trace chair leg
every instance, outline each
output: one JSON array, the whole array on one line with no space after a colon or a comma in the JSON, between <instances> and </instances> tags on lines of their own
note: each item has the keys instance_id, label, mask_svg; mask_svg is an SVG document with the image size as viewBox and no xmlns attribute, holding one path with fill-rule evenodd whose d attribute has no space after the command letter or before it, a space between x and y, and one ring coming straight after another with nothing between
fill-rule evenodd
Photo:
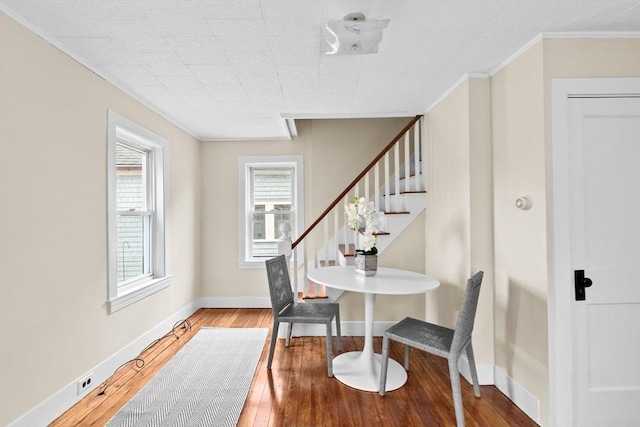
<instances>
[{"instance_id":1,"label":"chair leg","mask_svg":"<svg viewBox=\"0 0 640 427\"><path fill-rule=\"evenodd\" d=\"M274 321L271 340L269 353L267 367L268 370L271 370L273 356L278 334L279 322L274 320Z\"/></svg>"},{"instance_id":2,"label":"chair leg","mask_svg":"<svg viewBox=\"0 0 640 427\"><path fill-rule=\"evenodd\" d=\"M331 377L333 376L332 367L332 361L333 357L332 352L332 332L331 321L329 321L326 325L326 330L327 352L327 356L326 354L327 360L328 376Z\"/></svg>"},{"instance_id":3,"label":"chair leg","mask_svg":"<svg viewBox=\"0 0 640 427\"><path fill-rule=\"evenodd\" d=\"M289 322L288 325L287 337L286 339L285 346L288 347L290 346L290 343L292 335L292 331L294 323L293 322Z\"/></svg>"},{"instance_id":4,"label":"chair leg","mask_svg":"<svg viewBox=\"0 0 640 427\"><path fill-rule=\"evenodd\" d=\"M340 314L338 310L335 317L336 325L337 341L339 350L342 350L341 328L340 323Z\"/></svg>"},{"instance_id":5,"label":"chair leg","mask_svg":"<svg viewBox=\"0 0 640 427\"><path fill-rule=\"evenodd\" d=\"M466 348L466 351L471 375L473 384L474 394L476 397L480 397L480 392L479 383L478 379L476 366L471 342L470 341Z\"/></svg>"},{"instance_id":6,"label":"chair leg","mask_svg":"<svg viewBox=\"0 0 640 427\"><path fill-rule=\"evenodd\" d=\"M379 388L379 392L380 396L385 396L388 364L389 350L389 338L385 333L383 337L381 360L380 379Z\"/></svg>"},{"instance_id":7,"label":"chair leg","mask_svg":"<svg viewBox=\"0 0 640 427\"><path fill-rule=\"evenodd\" d=\"M404 346L404 367L405 371L409 371L409 368L410 346L406 344Z\"/></svg>"},{"instance_id":8,"label":"chair leg","mask_svg":"<svg viewBox=\"0 0 640 427\"><path fill-rule=\"evenodd\" d=\"M449 367L450 379L453 398L454 402L455 414L457 423L457 427L464 427L464 412L462 403L460 383L460 377L458 367L458 362L457 358L453 357L449 357L448 361Z\"/></svg>"}]
</instances>

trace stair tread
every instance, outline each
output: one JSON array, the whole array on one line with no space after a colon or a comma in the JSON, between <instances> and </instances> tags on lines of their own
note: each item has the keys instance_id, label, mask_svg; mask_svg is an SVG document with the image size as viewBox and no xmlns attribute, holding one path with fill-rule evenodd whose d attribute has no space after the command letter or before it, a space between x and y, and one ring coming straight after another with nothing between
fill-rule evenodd
<instances>
[{"instance_id":1,"label":"stair tread","mask_svg":"<svg viewBox=\"0 0 640 427\"><path fill-rule=\"evenodd\" d=\"M408 194L406 195L417 194L427 194L427 191L425 190L408 190L406 191L402 191L398 194L401 195L403 195ZM388 195L390 196L396 196L395 192L391 194ZM387 197L386 193L381 196L383 197Z\"/></svg>"},{"instance_id":2,"label":"stair tread","mask_svg":"<svg viewBox=\"0 0 640 427\"><path fill-rule=\"evenodd\" d=\"M405 191L401 191L399 195L398 193L398 196L410 196L416 194L427 194L427 191L425 190L409 190ZM391 197L397 196L395 195L397 194L393 193L388 195ZM387 197L386 193L381 196L383 197Z\"/></svg>"},{"instance_id":3,"label":"stair tread","mask_svg":"<svg viewBox=\"0 0 640 427\"><path fill-rule=\"evenodd\" d=\"M326 290L324 286L316 283L312 281L308 281L307 286L307 293L302 296L302 300L325 299L327 299Z\"/></svg>"},{"instance_id":4,"label":"stair tread","mask_svg":"<svg viewBox=\"0 0 640 427\"><path fill-rule=\"evenodd\" d=\"M355 254L355 245L352 243L349 244L348 248L345 248L345 245L346 244L342 243L338 245L339 252L340 251L344 257L353 257Z\"/></svg>"},{"instance_id":5,"label":"stair tread","mask_svg":"<svg viewBox=\"0 0 640 427\"><path fill-rule=\"evenodd\" d=\"M384 214L387 215L391 215L406 214L410 214L410 212L408 211L385 211Z\"/></svg>"}]
</instances>

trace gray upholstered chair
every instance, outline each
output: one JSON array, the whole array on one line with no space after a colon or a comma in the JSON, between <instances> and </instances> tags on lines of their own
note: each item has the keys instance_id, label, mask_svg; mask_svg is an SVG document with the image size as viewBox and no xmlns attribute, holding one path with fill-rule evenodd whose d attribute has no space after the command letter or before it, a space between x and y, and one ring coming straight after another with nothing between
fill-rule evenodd
<instances>
[{"instance_id":1,"label":"gray upholstered chair","mask_svg":"<svg viewBox=\"0 0 640 427\"><path fill-rule=\"evenodd\" d=\"M457 320L456 328L452 329L408 317L386 330L383 335L382 362L380 378L379 395L384 396L385 392L390 339L404 344L404 369L409 371L409 348L413 347L433 354L448 359L449 371L456 418L458 427L464 426L464 414L461 395L460 381L458 367L458 360L465 348L469 364L475 397L480 397L480 392L472 346L471 338L483 274L481 270L467 281L463 305Z\"/></svg>"},{"instance_id":2,"label":"gray upholstered chair","mask_svg":"<svg viewBox=\"0 0 640 427\"><path fill-rule=\"evenodd\" d=\"M271 369L274 350L278 334L279 324L283 322L290 324L285 346L289 345L293 323L326 324L327 365L329 378L333 376L332 363L332 322L335 318L338 348L342 349L340 323L339 304L326 302L294 304L294 297L291 287L286 258L283 254L266 261L266 265L273 315L273 328L268 359L267 369Z\"/></svg>"}]
</instances>

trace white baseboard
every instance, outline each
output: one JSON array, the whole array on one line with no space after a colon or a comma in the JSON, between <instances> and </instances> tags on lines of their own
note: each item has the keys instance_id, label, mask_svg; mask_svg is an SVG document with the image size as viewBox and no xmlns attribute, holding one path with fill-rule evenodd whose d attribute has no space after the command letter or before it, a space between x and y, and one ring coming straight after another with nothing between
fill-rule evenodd
<instances>
[{"instance_id":1,"label":"white baseboard","mask_svg":"<svg viewBox=\"0 0 640 427\"><path fill-rule=\"evenodd\" d=\"M480 385L494 385L495 383L494 365L490 364L478 364L476 361L476 368L478 376L478 381ZM458 364L458 368L461 374L469 384L472 384L472 381L468 361L466 355L462 355L459 360Z\"/></svg>"},{"instance_id":2,"label":"white baseboard","mask_svg":"<svg viewBox=\"0 0 640 427\"><path fill-rule=\"evenodd\" d=\"M326 336L326 330L324 325L308 324L295 324L293 331L293 336ZM364 336L364 322L360 321L341 321L341 336ZM382 336L384 331L396 322L374 322L373 335L376 336ZM279 331L279 337L284 339L284 330L287 329L281 327ZM333 334L336 335L335 323L333 326Z\"/></svg>"},{"instance_id":3,"label":"white baseboard","mask_svg":"<svg viewBox=\"0 0 640 427\"><path fill-rule=\"evenodd\" d=\"M293 331L293 337L308 336L326 336L325 325L305 324L296 324ZM476 364L478 379L480 385L494 385L494 366L490 364L484 364L482 365ZM347 322L343 321L341 324L341 336L364 336L364 322L360 321L353 321ZM467 358L463 355L459 361L459 369L462 376L471 384L472 382ZM380 337L386 329L392 326L396 322L374 322L373 332L373 336ZM286 338L287 327L280 327L278 333L278 337L282 339ZM335 324L333 327L333 335L336 336Z\"/></svg>"},{"instance_id":4,"label":"white baseboard","mask_svg":"<svg viewBox=\"0 0 640 427\"><path fill-rule=\"evenodd\" d=\"M152 341L165 335L179 321L188 317L201 308L271 308L270 299L266 297L243 298L225 297L206 297L197 300L182 309L88 372L93 372L94 385L78 397L76 381L68 385L12 423L7 427L27 427L48 425L91 391L108 379L119 366L135 357ZM513 380L501 369L492 365L477 365L479 381L481 385L494 385L533 420L539 424L539 402L537 398ZM326 336L325 325L296 324L293 331L293 336ZM364 321L341 321L341 336L364 336ZM374 322L373 336L382 336L383 332L396 322ZM459 360L459 369L464 378L471 383L468 362L464 356ZM280 327L278 336L285 339L286 327ZM335 324L332 330L335 336Z\"/></svg>"},{"instance_id":5,"label":"white baseboard","mask_svg":"<svg viewBox=\"0 0 640 427\"><path fill-rule=\"evenodd\" d=\"M495 386L517 406L535 422L540 424L540 402L535 396L508 376L502 369L496 366L494 369L495 373Z\"/></svg>"},{"instance_id":6,"label":"white baseboard","mask_svg":"<svg viewBox=\"0 0 640 427\"><path fill-rule=\"evenodd\" d=\"M494 385L534 421L539 424L540 420L538 399L523 387L507 376L505 372L492 364L476 364L478 379L480 385ZM293 336L326 336L326 331L324 325L302 324L296 324L293 331ZM343 322L341 324L341 332L342 336L364 336L364 322ZM459 361L459 369L461 374L469 384L472 384L468 360L464 354ZM396 322L374 322L373 336L382 336L383 332ZM278 334L279 338L286 338L287 327L281 327ZM332 331L335 337L335 324Z\"/></svg>"},{"instance_id":7,"label":"white baseboard","mask_svg":"<svg viewBox=\"0 0 640 427\"><path fill-rule=\"evenodd\" d=\"M77 394L77 381L83 377L84 373L79 378L60 390L43 402L13 422L7 427L23 427L44 426L48 425L94 389L108 379L120 365L134 358L147 346L156 339L160 338L173 328L176 322L187 318L200 308L197 301L190 304L161 323L109 358L87 372L93 372L93 385L80 395Z\"/></svg>"}]
</instances>

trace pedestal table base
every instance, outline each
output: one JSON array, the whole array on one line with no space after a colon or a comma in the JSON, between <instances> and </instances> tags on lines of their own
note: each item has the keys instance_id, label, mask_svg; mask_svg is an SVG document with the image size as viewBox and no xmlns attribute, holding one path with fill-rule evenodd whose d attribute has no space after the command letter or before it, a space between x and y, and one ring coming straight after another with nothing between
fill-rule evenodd
<instances>
[{"instance_id":1,"label":"pedestal table base","mask_svg":"<svg viewBox=\"0 0 640 427\"><path fill-rule=\"evenodd\" d=\"M371 357L360 351L355 352L349 352L341 354L334 358L333 363L333 373L335 378L344 384L353 388L365 391L378 392L379 387L381 363L381 355L373 353ZM407 381L407 374L402 365L389 357L386 387L386 391L394 390L401 387Z\"/></svg>"}]
</instances>

